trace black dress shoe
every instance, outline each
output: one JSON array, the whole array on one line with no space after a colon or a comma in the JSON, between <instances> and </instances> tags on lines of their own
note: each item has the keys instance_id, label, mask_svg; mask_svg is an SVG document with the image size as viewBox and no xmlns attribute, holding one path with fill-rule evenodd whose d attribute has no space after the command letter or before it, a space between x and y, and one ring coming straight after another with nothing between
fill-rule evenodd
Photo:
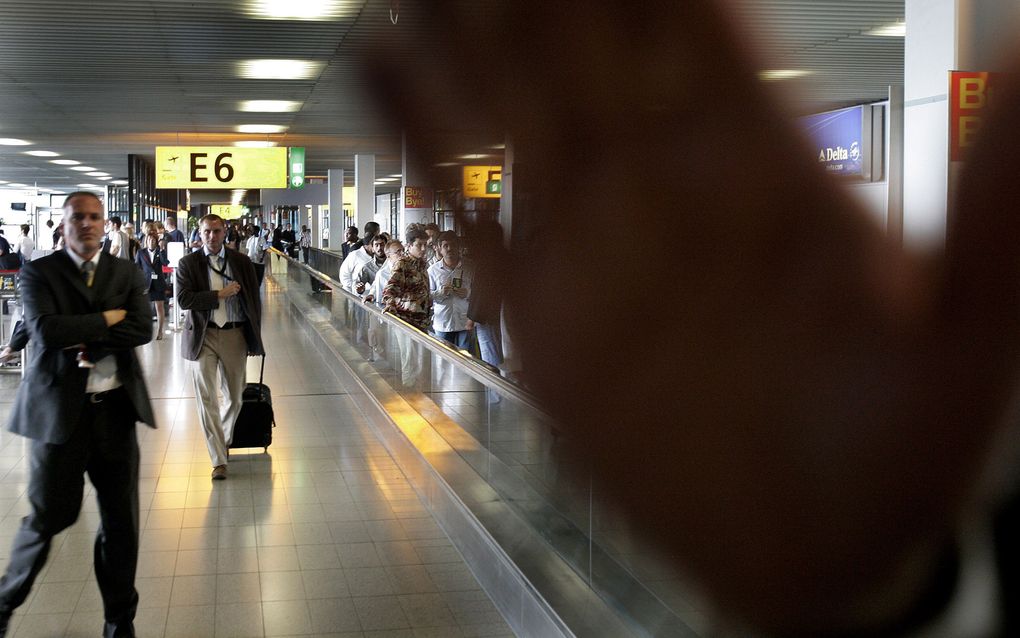
<instances>
[{"instance_id":1,"label":"black dress shoe","mask_svg":"<svg viewBox=\"0 0 1020 638\"><path fill-rule=\"evenodd\" d=\"M0 638L4 638L7 634L9 625L12 617L12 612L0 612Z\"/></svg>"}]
</instances>

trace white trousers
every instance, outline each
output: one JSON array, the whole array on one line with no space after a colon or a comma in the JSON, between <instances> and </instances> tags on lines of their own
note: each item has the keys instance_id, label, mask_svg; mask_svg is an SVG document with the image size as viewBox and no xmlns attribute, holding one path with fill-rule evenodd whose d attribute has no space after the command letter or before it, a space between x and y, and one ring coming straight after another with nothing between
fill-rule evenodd
<instances>
[{"instance_id":1,"label":"white trousers","mask_svg":"<svg viewBox=\"0 0 1020 638\"><path fill-rule=\"evenodd\" d=\"M242 397L246 382L246 367L247 345L242 328L219 330L214 327L206 330L204 342L197 361L192 362L192 374L200 422L205 434L207 449L213 466L227 465L227 447L232 439L234 427L242 405ZM218 395L221 390L223 397L222 405Z\"/></svg>"}]
</instances>

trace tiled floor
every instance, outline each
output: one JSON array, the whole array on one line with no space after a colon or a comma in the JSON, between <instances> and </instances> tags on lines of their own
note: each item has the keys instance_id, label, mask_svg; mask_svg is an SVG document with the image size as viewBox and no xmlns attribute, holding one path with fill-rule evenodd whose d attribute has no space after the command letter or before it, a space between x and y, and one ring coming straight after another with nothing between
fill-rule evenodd
<instances>
[{"instance_id":1,"label":"tiled floor","mask_svg":"<svg viewBox=\"0 0 1020 638\"><path fill-rule=\"evenodd\" d=\"M228 481L213 483L208 476L211 468L198 423L189 373L178 353L178 336L151 343L140 349L160 429L140 428L142 532L137 586L141 600L136 625L139 636L196 637L200 638L281 636L406 637L509 636L513 634L447 538L420 503L410 485L346 393L354 382L328 364L284 306L283 298L267 280L264 336L267 346L266 382L272 389L278 426L269 453L233 454ZM29 600L14 614L14 637L99 636L102 623L101 602L92 572L92 545L98 517L94 496L89 490L78 522L55 539L50 558ZM14 532L26 510L26 440L5 432L0 435L0 559L5 563ZM0 418L6 422L17 378L7 374L0 378ZM256 360L251 359L248 378L257 378Z\"/></svg>"}]
</instances>

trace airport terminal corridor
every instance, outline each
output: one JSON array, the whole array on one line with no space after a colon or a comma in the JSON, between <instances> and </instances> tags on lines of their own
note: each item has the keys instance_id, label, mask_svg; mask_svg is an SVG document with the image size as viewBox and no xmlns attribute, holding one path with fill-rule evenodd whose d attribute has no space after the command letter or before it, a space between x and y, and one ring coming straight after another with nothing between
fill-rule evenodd
<instances>
[{"instance_id":1,"label":"airport terminal corridor","mask_svg":"<svg viewBox=\"0 0 1020 638\"><path fill-rule=\"evenodd\" d=\"M179 336L170 334L139 349L159 429L137 426L141 455L141 548L137 581L140 603L135 625L139 636L205 638L283 636L424 638L514 635L429 512L347 393L356 382L315 347L272 278L263 283L263 338L268 353L264 379L272 390L277 427L268 454L256 449L232 452L228 480L214 482L196 408L190 372L179 352ZM15 612L12 625L14 637L95 636L102 627L101 603L92 568L98 508L88 483L78 523L55 538L49 559L28 601ZM29 506L26 500L28 440L5 432L0 437L0 559L6 561L13 536ZM0 375L0 419L6 422L19 376ZM249 359L248 380L258 380L258 359Z\"/></svg>"}]
</instances>

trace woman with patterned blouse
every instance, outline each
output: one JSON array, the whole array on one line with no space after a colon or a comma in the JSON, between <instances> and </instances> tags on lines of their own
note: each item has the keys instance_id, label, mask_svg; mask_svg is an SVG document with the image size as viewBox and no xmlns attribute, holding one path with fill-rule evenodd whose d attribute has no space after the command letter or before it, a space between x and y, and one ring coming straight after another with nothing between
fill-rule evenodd
<instances>
[{"instance_id":1,"label":"woman with patterned blouse","mask_svg":"<svg viewBox=\"0 0 1020 638\"><path fill-rule=\"evenodd\" d=\"M406 254L397 261L390 279L383 292L384 309L423 331L427 331L431 323L432 306L426 260L427 236L423 230L411 229L406 232Z\"/></svg>"}]
</instances>

